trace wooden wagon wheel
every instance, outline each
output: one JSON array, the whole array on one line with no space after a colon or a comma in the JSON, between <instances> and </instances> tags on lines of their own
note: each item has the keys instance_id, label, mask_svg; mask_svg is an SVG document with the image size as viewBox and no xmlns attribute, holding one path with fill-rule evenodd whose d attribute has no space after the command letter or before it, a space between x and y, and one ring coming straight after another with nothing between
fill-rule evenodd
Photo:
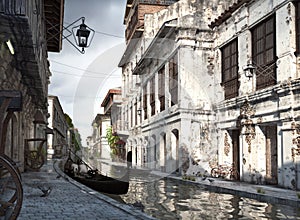
<instances>
[{"instance_id":1,"label":"wooden wagon wheel","mask_svg":"<svg viewBox=\"0 0 300 220\"><path fill-rule=\"evenodd\" d=\"M8 161L14 168L20 177L21 179L21 173L16 162L9 157L5 154L4 154L2 155L1 155L4 159Z\"/></svg>"},{"instance_id":2,"label":"wooden wagon wheel","mask_svg":"<svg viewBox=\"0 0 300 220\"><path fill-rule=\"evenodd\" d=\"M36 150L32 150L34 151L30 151L26 159L26 162L29 167L34 170L39 170L43 165L45 160L43 155L38 151Z\"/></svg>"},{"instance_id":3,"label":"wooden wagon wheel","mask_svg":"<svg viewBox=\"0 0 300 220\"><path fill-rule=\"evenodd\" d=\"M25 139L25 145L26 155L25 159L26 163L26 167L32 170L36 171L40 169L43 165L45 161L45 157L42 151L43 146L46 141L46 139L38 138L35 138L31 139ZM38 147L37 150L29 150L29 142L38 142L38 141L40 142Z\"/></svg>"},{"instance_id":4,"label":"wooden wagon wheel","mask_svg":"<svg viewBox=\"0 0 300 220\"><path fill-rule=\"evenodd\" d=\"M3 218L12 220L17 219L18 216L20 212L22 206L23 196L23 192L20 175L18 173L12 164L7 160L4 157L0 156L0 212L0 217L5 217Z\"/></svg>"}]
</instances>

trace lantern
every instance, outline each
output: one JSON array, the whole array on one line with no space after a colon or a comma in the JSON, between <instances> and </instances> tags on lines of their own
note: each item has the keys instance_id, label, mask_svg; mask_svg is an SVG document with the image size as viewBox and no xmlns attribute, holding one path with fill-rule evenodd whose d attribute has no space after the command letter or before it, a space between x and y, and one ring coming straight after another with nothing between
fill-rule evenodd
<instances>
[{"instance_id":1,"label":"lantern","mask_svg":"<svg viewBox=\"0 0 300 220\"><path fill-rule=\"evenodd\" d=\"M83 48L87 47L88 43L88 38L90 34L90 30L88 30L86 24L85 26L84 21L83 19L82 23L77 31L76 35L78 38L78 46Z\"/></svg>"}]
</instances>

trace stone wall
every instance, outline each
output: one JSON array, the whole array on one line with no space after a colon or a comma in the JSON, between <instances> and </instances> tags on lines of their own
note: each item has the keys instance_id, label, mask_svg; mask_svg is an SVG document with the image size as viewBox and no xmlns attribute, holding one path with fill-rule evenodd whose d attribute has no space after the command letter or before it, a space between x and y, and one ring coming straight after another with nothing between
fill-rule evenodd
<instances>
[{"instance_id":1,"label":"stone wall","mask_svg":"<svg viewBox=\"0 0 300 220\"><path fill-rule=\"evenodd\" d=\"M32 101L31 97L27 93L27 88L22 82L21 72L14 68L12 60L13 60L13 57L7 49L5 44L0 44L0 57L1 61L0 68L0 90L16 90L21 91L23 103L21 112L15 112L13 118L13 122L10 122L7 134L7 137L5 149L5 153L13 159L21 163L20 169L23 170L24 168L24 139L33 138L34 132L34 124L33 124L36 108Z\"/></svg>"}]
</instances>

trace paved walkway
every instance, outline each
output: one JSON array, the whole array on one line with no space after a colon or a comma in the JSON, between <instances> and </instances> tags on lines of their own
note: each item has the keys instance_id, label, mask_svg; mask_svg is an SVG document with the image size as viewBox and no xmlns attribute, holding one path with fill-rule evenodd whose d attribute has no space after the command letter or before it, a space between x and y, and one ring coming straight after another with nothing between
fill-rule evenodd
<instances>
[{"instance_id":1,"label":"paved walkway","mask_svg":"<svg viewBox=\"0 0 300 220\"><path fill-rule=\"evenodd\" d=\"M39 172L26 172L22 174L23 192L24 190L23 203L22 208L18 219L23 220L28 220L55 219L55 220L70 219L74 220L79 219L105 219L114 220L153 219L135 208L128 205L119 203L114 200L83 185L76 182L70 178L66 177L58 168L58 162L54 161L48 161L41 169ZM39 188L47 189L50 187L51 189L49 196L41 197L43 193Z\"/></svg>"}]
</instances>

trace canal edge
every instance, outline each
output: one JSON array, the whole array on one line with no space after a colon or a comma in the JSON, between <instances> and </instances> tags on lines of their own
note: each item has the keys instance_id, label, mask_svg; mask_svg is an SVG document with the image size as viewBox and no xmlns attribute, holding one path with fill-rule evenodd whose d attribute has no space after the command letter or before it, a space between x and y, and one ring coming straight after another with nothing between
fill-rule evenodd
<instances>
[{"instance_id":1,"label":"canal edge","mask_svg":"<svg viewBox=\"0 0 300 220\"><path fill-rule=\"evenodd\" d=\"M138 219L147 220L155 220L157 219L151 216L150 216L138 209L133 206L127 204L123 204L111 198L88 187L74 180L63 172L60 167L62 166L63 160L58 160L58 159L53 161L53 168L56 173L61 176L68 182L69 182L78 188L82 191L90 195L95 197L100 200L125 212L132 216L133 216Z\"/></svg>"}]
</instances>

